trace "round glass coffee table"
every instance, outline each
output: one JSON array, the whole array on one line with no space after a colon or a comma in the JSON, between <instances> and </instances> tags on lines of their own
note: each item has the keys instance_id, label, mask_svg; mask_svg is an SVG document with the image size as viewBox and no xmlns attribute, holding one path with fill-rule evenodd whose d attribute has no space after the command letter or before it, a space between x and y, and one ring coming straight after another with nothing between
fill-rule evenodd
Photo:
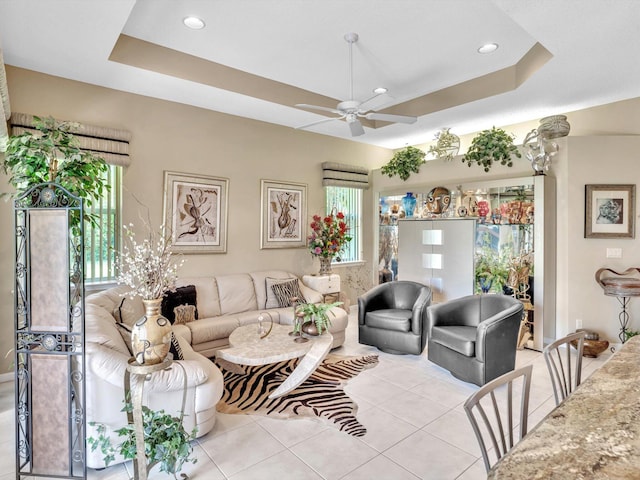
<instances>
[{"instance_id":1,"label":"round glass coffee table","mask_svg":"<svg viewBox=\"0 0 640 480\"><path fill-rule=\"evenodd\" d=\"M308 336L309 342L299 343L293 340L297 337L289 335L292 329L291 325L273 324L273 328L268 336L262 339L256 323L239 327L232 332L229 338L230 347L216 351L216 358L226 369L234 372L244 374L245 372L241 365L257 366L289 360L295 358L302 357L300 362L285 381L269 395L269 398L276 398L285 395L305 381L315 370L330 350L333 342L333 336L328 332L318 336Z\"/></svg>"}]
</instances>

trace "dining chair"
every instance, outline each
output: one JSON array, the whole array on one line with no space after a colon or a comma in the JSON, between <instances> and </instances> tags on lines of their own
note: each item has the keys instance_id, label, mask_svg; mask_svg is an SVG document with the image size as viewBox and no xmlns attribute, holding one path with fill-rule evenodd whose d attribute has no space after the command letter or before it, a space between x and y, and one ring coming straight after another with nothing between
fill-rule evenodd
<instances>
[{"instance_id":1,"label":"dining chair","mask_svg":"<svg viewBox=\"0 0 640 480\"><path fill-rule=\"evenodd\" d=\"M474 431L480 447L486 471L490 471L489 448L493 450L497 461L527 434L528 409L532 370L532 365L526 366L509 372L487 383L468 398L464 405L465 410ZM519 410L519 424L514 425L514 420L518 419L518 411L517 404L518 394L520 399ZM519 435L516 439L515 426L519 425ZM523 384L518 388L520 378Z\"/></svg>"},{"instance_id":2,"label":"dining chair","mask_svg":"<svg viewBox=\"0 0 640 480\"><path fill-rule=\"evenodd\" d=\"M565 399L580 385L581 381L582 359L584 346L585 332L581 331L566 336L555 341L544 348L543 353L551 379L553 387L556 405L558 405ZM571 349L572 343L576 350Z\"/></svg>"}]
</instances>

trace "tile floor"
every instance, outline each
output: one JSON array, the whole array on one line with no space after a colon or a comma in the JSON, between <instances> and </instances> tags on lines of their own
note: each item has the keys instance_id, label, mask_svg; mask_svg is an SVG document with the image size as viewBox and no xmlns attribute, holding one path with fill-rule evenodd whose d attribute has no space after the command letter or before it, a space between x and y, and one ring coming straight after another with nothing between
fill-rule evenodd
<instances>
[{"instance_id":1,"label":"tile floor","mask_svg":"<svg viewBox=\"0 0 640 480\"><path fill-rule=\"evenodd\" d=\"M331 427L309 420L277 420L254 416L219 414L213 431L194 442L197 464L187 464L183 471L195 480L341 479L346 480L485 479L486 475L475 438L462 407L465 400L478 387L456 380L445 370L430 363L425 356L394 356L357 343L357 317L352 311L345 345L334 351L340 354L379 354L379 365L362 373L346 385L346 391L359 405L358 418L369 431L363 438L354 438ZM530 429L554 407L552 389L542 354L529 350L524 350L517 353L517 366L533 363L534 367L530 404ZM0 389L0 480L15 478L15 462L13 440L13 388L11 383L3 383ZM132 470L130 462L99 471L89 470L88 478L98 480L128 480ZM608 356L604 354L597 359L584 359L583 379L605 362ZM150 479L170 478L155 469L151 472Z\"/></svg>"}]
</instances>

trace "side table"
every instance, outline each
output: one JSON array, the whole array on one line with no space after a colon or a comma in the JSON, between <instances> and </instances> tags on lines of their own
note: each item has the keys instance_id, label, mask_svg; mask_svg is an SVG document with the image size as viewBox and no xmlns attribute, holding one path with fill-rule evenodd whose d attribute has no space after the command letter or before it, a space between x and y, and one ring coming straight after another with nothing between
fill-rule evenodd
<instances>
[{"instance_id":1,"label":"side table","mask_svg":"<svg viewBox=\"0 0 640 480\"><path fill-rule=\"evenodd\" d=\"M317 275L304 275L302 279L304 284L317 291L323 295L323 302L326 302L327 297L332 297L334 302L339 300L341 284L340 283L340 275L335 274L321 276Z\"/></svg>"},{"instance_id":2,"label":"side table","mask_svg":"<svg viewBox=\"0 0 640 480\"><path fill-rule=\"evenodd\" d=\"M162 363L151 365L141 365L136 362L134 357L129 359L124 379L125 399L131 397L132 411L127 413L128 422L134 425L135 430L136 448L136 457L133 461L135 480L147 480L148 474L147 460L145 453L144 428L142 408L142 403L144 383L154 373L169 368L173 362L170 355ZM184 411L184 405L186 394L186 375L184 380L183 403L181 411ZM133 389L131 389L131 374L138 378L134 385Z\"/></svg>"}]
</instances>

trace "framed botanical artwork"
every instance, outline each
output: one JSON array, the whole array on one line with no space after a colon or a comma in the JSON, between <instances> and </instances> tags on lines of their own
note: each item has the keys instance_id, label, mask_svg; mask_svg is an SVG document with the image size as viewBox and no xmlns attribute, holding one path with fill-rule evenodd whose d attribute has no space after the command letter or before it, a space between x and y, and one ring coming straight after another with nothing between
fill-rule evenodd
<instances>
[{"instance_id":1,"label":"framed botanical artwork","mask_svg":"<svg viewBox=\"0 0 640 480\"><path fill-rule=\"evenodd\" d=\"M306 204L307 188L306 184L261 180L261 196L262 200L261 221L261 249L278 248L287 248L304 247L306 243Z\"/></svg>"},{"instance_id":2,"label":"framed botanical artwork","mask_svg":"<svg viewBox=\"0 0 640 480\"><path fill-rule=\"evenodd\" d=\"M167 226L171 228L172 250L179 253L226 253L227 227L228 179L197 174L190 174L164 171L164 216Z\"/></svg>"},{"instance_id":3,"label":"framed botanical artwork","mask_svg":"<svg viewBox=\"0 0 640 480\"><path fill-rule=\"evenodd\" d=\"M635 184L599 184L597 185L585 185L585 238L635 238Z\"/></svg>"}]
</instances>

